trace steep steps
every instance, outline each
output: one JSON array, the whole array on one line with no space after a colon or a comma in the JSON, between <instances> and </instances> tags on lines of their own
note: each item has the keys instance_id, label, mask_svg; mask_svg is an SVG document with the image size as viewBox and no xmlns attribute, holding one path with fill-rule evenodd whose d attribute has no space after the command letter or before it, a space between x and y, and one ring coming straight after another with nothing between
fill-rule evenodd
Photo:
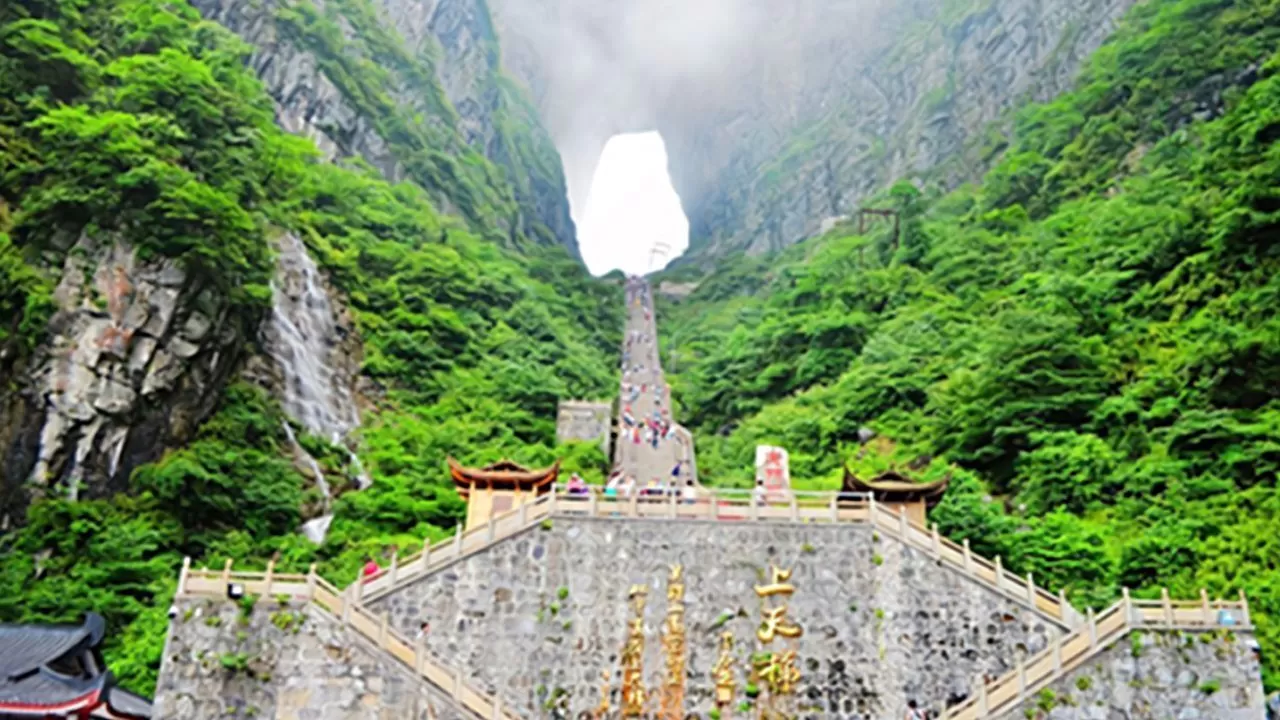
<instances>
[{"instance_id":1,"label":"steep steps","mask_svg":"<svg viewBox=\"0 0 1280 720\"><path fill-rule=\"evenodd\" d=\"M1252 631L1247 601L1242 592L1238 601L1210 601L1203 590L1200 601L1171 601L1166 592L1161 600L1133 600L1126 590L1121 600L1095 617L1091 609L1083 624L1042 651L1017 665L1014 670L989 682L977 678L973 696L958 705L943 708L941 717L947 720L975 720L999 717L1014 710L1041 690L1100 654L1134 631L1147 629L1200 631L1222 629L1237 631ZM1222 622L1228 616L1231 622Z\"/></svg>"},{"instance_id":2,"label":"steep steps","mask_svg":"<svg viewBox=\"0 0 1280 720\"><path fill-rule=\"evenodd\" d=\"M354 631L377 651L387 654L425 680L474 718L485 720L517 720L520 716L507 712L499 699L472 686L457 669L426 650L424 644L412 642L388 626L386 617L375 616L354 599L351 592L342 592L316 574L314 567L306 574L276 574L270 566L265 572L249 572L233 571L230 561L222 570L192 569L187 559L184 564L177 591L177 598L197 596L226 597L229 584L239 584L246 595L258 595L264 597L285 596L308 603Z\"/></svg>"}]
</instances>

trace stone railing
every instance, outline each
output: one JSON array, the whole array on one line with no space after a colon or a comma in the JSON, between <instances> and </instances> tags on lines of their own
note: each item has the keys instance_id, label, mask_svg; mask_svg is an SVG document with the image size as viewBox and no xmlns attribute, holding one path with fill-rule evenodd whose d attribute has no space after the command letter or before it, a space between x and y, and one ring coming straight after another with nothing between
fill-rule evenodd
<instances>
[{"instance_id":1,"label":"stone railing","mask_svg":"<svg viewBox=\"0 0 1280 720\"><path fill-rule=\"evenodd\" d=\"M747 490L700 488L693 503L673 494L608 496L597 486L589 486L587 493L573 494L563 486L509 511L492 515L486 523L434 544L425 544L423 551L404 559L394 555L389 565L357 585L360 600L373 600L404 584L424 576L554 516L807 523L870 523L879 532L897 539L1008 598L1025 605L1064 629L1078 626L1084 619L1059 593L1055 595L1037 586L1032 575L1018 576L1005 570L999 557L992 561L971 552L967 541L958 544L940 535L937 526L925 527L909 519L907 514L875 502L873 496L826 492L790 492L786 502L761 503Z\"/></svg>"},{"instance_id":2,"label":"stone railing","mask_svg":"<svg viewBox=\"0 0 1280 720\"><path fill-rule=\"evenodd\" d=\"M973 696L958 705L943 709L941 717L947 720L974 720L999 716L1034 696L1037 692L1098 654L1132 631L1144 629L1193 630L1223 629L1246 630L1252 629L1247 600L1242 591L1238 601L1210 601L1203 589L1200 601L1172 601L1164 590L1161 600L1133 600L1126 589L1122 600L1095 617L1091 608L1084 623L1073 632L1059 639L1043 651L1019 663L1014 670L990 682L977 677Z\"/></svg>"},{"instance_id":3,"label":"stone railing","mask_svg":"<svg viewBox=\"0 0 1280 720\"><path fill-rule=\"evenodd\" d=\"M500 698L478 690L464 680L462 673L428 651L422 642L411 642L389 626L387 615L376 616L361 605L355 597L355 584L344 593L316 574L314 564L306 575L275 573L273 563L263 572L234 571L230 559L221 570L191 569L189 558L184 560L176 596L203 596L226 597L231 584L239 585L244 594L268 597L284 595L308 603L325 612L409 668L455 701L460 708L486 720L517 720L520 716L504 711Z\"/></svg>"}]
</instances>

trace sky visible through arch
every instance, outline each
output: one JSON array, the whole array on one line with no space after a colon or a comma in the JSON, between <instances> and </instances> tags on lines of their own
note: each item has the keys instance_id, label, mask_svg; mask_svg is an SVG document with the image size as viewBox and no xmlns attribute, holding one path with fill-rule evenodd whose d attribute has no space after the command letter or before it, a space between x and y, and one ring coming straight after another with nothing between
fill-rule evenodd
<instances>
[{"instance_id":1,"label":"sky visible through arch","mask_svg":"<svg viewBox=\"0 0 1280 720\"><path fill-rule=\"evenodd\" d=\"M585 208L575 212L580 250L588 269L597 276L618 268L629 274L642 274L657 270L687 249L689 224L669 178L665 146L658 132L616 135L605 146L596 169ZM671 249L665 258L653 259L652 251L657 243L665 243Z\"/></svg>"}]
</instances>

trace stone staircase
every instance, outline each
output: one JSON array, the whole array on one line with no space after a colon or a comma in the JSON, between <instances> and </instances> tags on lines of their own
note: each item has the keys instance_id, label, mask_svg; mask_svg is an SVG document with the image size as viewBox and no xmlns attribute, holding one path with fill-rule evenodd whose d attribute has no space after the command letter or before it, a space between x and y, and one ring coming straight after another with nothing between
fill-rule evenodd
<instances>
[{"instance_id":1,"label":"stone staircase","mask_svg":"<svg viewBox=\"0 0 1280 720\"><path fill-rule=\"evenodd\" d=\"M1061 629L1080 627L1085 618L1068 603L1062 593L1053 594L1036 585L1031 575L1018 576L1005 570L999 557L990 560L971 552L967 541L958 544L940 535L936 525L926 528L902 513L875 502L874 497L839 498L836 493L793 492L789 504L757 504L749 491L701 488L698 503L681 503L677 497L605 497L595 488L587 495L570 495L561 487L556 492L543 495L514 509L490 517L487 523L435 544L425 544L422 551L406 558L393 557L389 566L373 576L350 586L358 603L373 601L546 520L562 516L575 517L634 518L731 522L870 523L877 532L933 557L941 564L990 589L1029 608Z\"/></svg>"},{"instance_id":2,"label":"stone staircase","mask_svg":"<svg viewBox=\"0 0 1280 720\"><path fill-rule=\"evenodd\" d=\"M233 570L230 560L222 570L192 569L188 558L184 563L177 590L177 599L199 596L225 598L232 583L238 585L244 594L265 597L285 596L308 603L353 631L380 652L385 653L426 681L471 717L486 720L518 720L519 716L507 712L498 698L475 688L465 680L461 672L426 650L422 643L413 643L388 626L386 617L376 617L353 598L354 593L341 591L317 575L313 566L307 574L277 574L270 565L265 572L242 572Z\"/></svg>"},{"instance_id":3,"label":"stone staircase","mask_svg":"<svg viewBox=\"0 0 1280 720\"><path fill-rule=\"evenodd\" d=\"M270 565L265 572L234 571L230 560L222 570L192 569L185 561L178 594L225 597L229 583L241 583L245 593L264 596L287 595L313 603L454 699L469 714L483 718L517 718L495 697L472 686L455 668L389 627L388 616L376 614L364 606L516 535L558 518L604 518L726 523L870 524L876 533L899 542L968 579L1030 609L1040 617L1068 632L1044 651L1018 664L1015 670L991 682L976 681L972 698L944 711L944 717L965 720L1000 716L1137 628L1204 629L1220 627L1217 614L1224 610L1232 614L1235 629L1249 629L1248 609L1244 597L1237 601L1171 601L1167 595L1159 601L1125 599L1100 614L1080 614L1061 596L1037 587L1032 576L1017 576L1005 570L999 558L988 560L971 552L967 542L958 544L941 536L936 525L926 527L868 497L851 499L831 493L794 493L787 504L757 504L749 491L703 489L697 503L683 503L673 496L616 498L595 493L571 495L562 487L508 511L491 516L487 523L434 544L425 543L422 551L406 558L394 557L387 568L341 591L311 570L308 574L277 574Z\"/></svg>"},{"instance_id":4,"label":"stone staircase","mask_svg":"<svg viewBox=\"0 0 1280 720\"><path fill-rule=\"evenodd\" d=\"M1091 608L1083 624L1039 653L1017 664L1014 670L989 682L977 678L972 697L957 705L943 708L941 717L947 720L975 720L998 717L1011 713L1046 687L1100 654L1133 631L1143 629L1200 631L1217 629L1252 630L1247 600L1242 592L1238 601L1211 601L1202 589L1200 601L1171 601L1166 590L1161 600L1133 600L1126 589L1121 600L1095 617Z\"/></svg>"}]
</instances>

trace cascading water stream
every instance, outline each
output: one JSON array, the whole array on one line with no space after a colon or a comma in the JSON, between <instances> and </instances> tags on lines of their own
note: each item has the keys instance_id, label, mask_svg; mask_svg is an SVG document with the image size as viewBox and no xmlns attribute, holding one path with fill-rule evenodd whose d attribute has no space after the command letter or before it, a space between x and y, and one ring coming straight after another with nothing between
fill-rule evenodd
<instances>
[{"instance_id":1,"label":"cascading water stream","mask_svg":"<svg viewBox=\"0 0 1280 720\"><path fill-rule=\"evenodd\" d=\"M298 236L287 234L280 238L277 276L272 284L273 306L266 349L283 373L284 392L280 402L287 414L313 434L330 439L333 444L344 447L345 436L359 425L359 417L349 380L342 378L334 363L335 350L341 335L333 306L322 283L318 268ZM332 519L329 512L330 488L317 462L296 441L291 427L286 426L286 432L299 458L311 466L317 487L323 497L323 515L306 523L302 531L315 542L322 542ZM368 487L370 480L360 460L351 449L346 448L360 489Z\"/></svg>"}]
</instances>

